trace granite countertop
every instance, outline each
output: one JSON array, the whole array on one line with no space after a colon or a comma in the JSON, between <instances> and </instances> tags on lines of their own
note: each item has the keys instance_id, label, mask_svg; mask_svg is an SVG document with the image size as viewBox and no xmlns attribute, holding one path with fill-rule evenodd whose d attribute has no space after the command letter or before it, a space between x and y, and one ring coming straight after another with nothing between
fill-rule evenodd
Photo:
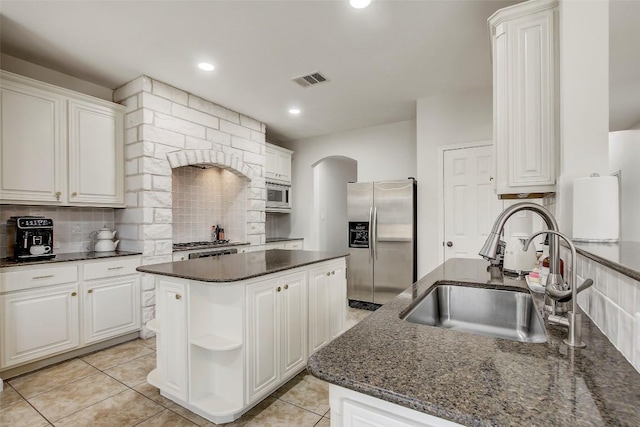
<instances>
[{"instance_id":1,"label":"granite countertop","mask_svg":"<svg viewBox=\"0 0 640 427\"><path fill-rule=\"evenodd\" d=\"M0 268L17 267L21 267L33 265L38 265L54 263L88 260L95 260L116 257L141 255L141 252L136 252L117 250L119 251L105 252L82 252L57 254L54 258L49 259L26 261L18 261L8 258L4 258L0 260Z\"/></svg>"},{"instance_id":2,"label":"granite countertop","mask_svg":"<svg viewBox=\"0 0 640 427\"><path fill-rule=\"evenodd\" d=\"M294 251L275 249L271 250L232 254L216 257L211 257L166 263L140 266L136 269L142 272L208 282L231 282L243 280L320 262L348 256L348 253L335 252Z\"/></svg>"},{"instance_id":3,"label":"granite countertop","mask_svg":"<svg viewBox=\"0 0 640 427\"><path fill-rule=\"evenodd\" d=\"M270 238L266 238L265 243L271 243L288 241L301 240L304 238L281 237L272 237Z\"/></svg>"},{"instance_id":4,"label":"granite countertop","mask_svg":"<svg viewBox=\"0 0 640 427\"><path fill-rule=\"evenodd\" d=\"M640 242L633 242L624 241L617 243L588 243L574 242L578 253L632 278L640 281Z\"/></svg>"},{"instance_id":5,"label":"granite countertop","mask_svg":"<svg viewBox=\"0 0 640 427\"><path fill-rule=\"evenodd\" d=\"M640 426L640 375L586 316L582 316L583 339L587 347L573 350L561 341L567 334L567 328L545 324L548 336L547 343L524 343L406 322L398 317L440 280L464 283L479 283L484 287L511 287L526 289L525 281L491 276L487 271L488 263L484 260L450 259L404 292L309 358L308 369L313 375L328 382L413 409L468 426L551 426L561 425L584 426ZM542 305L542 294L533 294L538 310Z\"/></svg>"}]
</instances>

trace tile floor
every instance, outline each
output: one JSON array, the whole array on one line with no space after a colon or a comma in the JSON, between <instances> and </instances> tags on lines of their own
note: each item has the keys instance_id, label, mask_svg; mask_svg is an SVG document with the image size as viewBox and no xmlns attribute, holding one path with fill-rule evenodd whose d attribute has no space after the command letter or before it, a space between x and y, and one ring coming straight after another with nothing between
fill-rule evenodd
<instances>
[{"instance_id":1,"label":"tile floor","mask_svg":"<svg viewBox=\"0 0 640 427\"><path fill-rule=\"evenodd\" d=\"M144 340L135 340L9 380L0 394L0 427L74 426L111 427L142 426L147 427L157 426L178 427L215 425L161 396L158 390L146 382L146 376L155 366L155 338ZM329 416L328 384L303 371L239 419L227 426L329 427ZM352 327L372 312L348 308L347 327Z\"/></svg>"}]
</instances>

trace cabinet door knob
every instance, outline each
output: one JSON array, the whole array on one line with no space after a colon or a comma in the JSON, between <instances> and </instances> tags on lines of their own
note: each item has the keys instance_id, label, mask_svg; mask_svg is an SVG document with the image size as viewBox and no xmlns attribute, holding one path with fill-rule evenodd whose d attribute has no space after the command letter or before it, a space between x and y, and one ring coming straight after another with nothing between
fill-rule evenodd
<instances>
[{"instance_id":1,"label":"cabinet door knob","mask_svg":"<svg viewBox=\"0 0 640 427\"><path fill-rule=\"evenodd\" d=\"M58 190L55 194L57 200L60 200L61 194L60 190L59 192Z\"/></svg>"},{"instance_id":2,"label":"cabinet door knob","mask_svg":"<svg viewBox=\"0 0 640 427\"><path fill-rule=\"evenodd\" d=\"M490 176L489 181L491 181L495 178L493 176Z\"/></svg>"},{"instance_id":3,"label":"cabinet door knob","mask_svg":"<svg viewBox=\"0 0 640 427\"><path fill-rule=\"evenodd\" d=\"M74 297L78 294L76 292L72 292L71 295L73 297Z\"/></svg>"},{"instance_id":4,"label":"cabinet door knob","mask_svg":"<svg viewBox=\"0 0 640 427\"><path fill-rule=\"evenodd\" d=\"M284 287L284 288L286 291L289 287L287 283Z\"/></svg>"},{"instance_id":5,"label":"cabinet door knob","mask_svg":"<svg viewBox=\"0 0 640 427\"><path fill-rule=\"evenodd\" d=\"M77 196L77 192L73 192L72 195L72 197L76 197Z\"/></svg>"},{"instance_id":6,"label":"cabinet door knob","mask_svg":"<svg viewBox=\"0 0 640 427\"><path fill-rule=\"evenodd\" d=\"M335 270L333 271L331 271L331 275L335 275Z\"/></svg>"},{"instance_id":7,"label":"cabinet door knob","mask_svg":"<svg viewBox=\"0 0 640 427\"><path fill-rule=\"evenodd\" d=\"M446 245L448 246L446 247L451 247L453 246L453 242L451 241L447 241Z\"/></svg>"},{"instance_id":8,"label":"cabinet door knob","mask_svg":"<svg viewBox=\"0 0 640 427\"><path fill-rule=\"evenodd\" d=\"M326 272L326 276L330 276L331 273L330 272Z\"/></svg>"},{"instance_id":9,"label":"cabinet door knob","mask_svg":"<svg viewBox=\"0 0 640 427\"><path fill-rule=\"evenodd\" d=\"M179 294L176 294L175 297L176 300L179 300L183 297Z\"/></svg>"},{"instance_id":10,"label":"cabinet door knob","mask_svg":"<svg viewBox=\"0 0 640 427\"><path fill-rule=\"evenodd\" d=\"M277 292L281 292L281 287L277 287L276 291L277 289Z\"/></svg>"},{"instance_id":11,"label":"cabinet door knob","mask_svg":"<svg viewBox=\"0 0 640 427\"><path fill-rule=\"evenodd\" d=\"M93 289L90 289L86 292L90 294L93 293Z\"/></svg>"}]
</instances>

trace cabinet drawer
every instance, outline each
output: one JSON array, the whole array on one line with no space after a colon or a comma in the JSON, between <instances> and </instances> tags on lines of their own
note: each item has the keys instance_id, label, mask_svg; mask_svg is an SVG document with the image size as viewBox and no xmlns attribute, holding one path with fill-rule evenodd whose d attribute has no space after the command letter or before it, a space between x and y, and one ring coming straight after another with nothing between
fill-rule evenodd
<instances>
[{"instance_id":1,"label":"cabinet drawer","mask_svg":"<svg viewBox=\"0 0 640 427\"><path fill-rule=\"evenodd\" d=\"M136 269L140 264L140 258L138 257L123 259L122 258L112 261L107 261L85 264L84 269L84 279L88 280L118 276L136 273Z\"/></svg>"},{"instance_id":2,"label":"cabinet drawer","mask_svg":"<svg viewBox=\"0 0 640 427\"><path fill-rule=\"evenodd\" d=\"M7 292L60 284L75 282L78 280L78 272L76 264L58 267L46 266L35 267L26 270L0 272L0 292Z\"/></svg>"}]
</instances>

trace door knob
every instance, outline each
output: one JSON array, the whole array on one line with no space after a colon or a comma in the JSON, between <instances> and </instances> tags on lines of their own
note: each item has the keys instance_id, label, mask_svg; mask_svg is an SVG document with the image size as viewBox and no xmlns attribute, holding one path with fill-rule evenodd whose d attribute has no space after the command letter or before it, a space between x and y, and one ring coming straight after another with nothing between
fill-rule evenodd
<instances>
[{"instance_id":1,"label":"door knob","mask_svg":"<svg viewBox=\"0 0 640 427\"><path fill-rule=\"evenodd\" d=\"M447 241L446 245L449 247L452 247L453 246L453 242L451 241Z\"/></svg>"}]
</instances>

